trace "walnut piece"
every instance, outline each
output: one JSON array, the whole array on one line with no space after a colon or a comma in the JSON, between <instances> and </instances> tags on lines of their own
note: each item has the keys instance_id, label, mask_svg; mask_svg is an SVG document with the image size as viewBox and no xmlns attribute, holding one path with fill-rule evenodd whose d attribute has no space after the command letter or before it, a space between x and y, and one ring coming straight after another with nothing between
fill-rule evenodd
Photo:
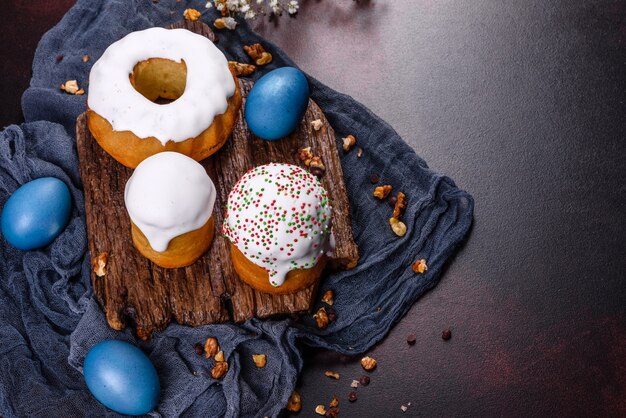
<instances>
[{"instance_id":1,"label":"walnut piece","mask_svg":"<svg viewBox=\"0 0 626 418\"><path fill-rule=\"evenodd\" d=\"M211 371L211 375L213 379L219 379L223 377L228 371L228 363L226 362L216 362L216 364L215 365Z\"/></svg>"},{"instance_id":2,"label":"walnut piece","mask_svg":"<svg viewBox=\"0 0 626 418\"><path fill-rule=\"evenodd\" d=\"M344 152L349 152L356 143L356 138L352 135L348 135L348 136L343 138L343 148Z\"/></svg>"},{"instance_id":3,"label":"walnut piece","mask_svg":"<svg viewBox=\"0 0 626 418\"><path fill-rule=\"evenodd\" d=\"M406 207L406 197L404 193L402 192L398 192L396 199L395 206L394 204L393 218L400 219L402 216Z\"/></svg>"},{"instance_id":4,"label":"walnut piece","mask_svg":"<svg viewBox=\"0 0 626 418\"><path fill-rule=\"evenodd\" d=\"M256 68L257 67L251 64L240 63L235 61L228 61L230 68L234 71L236 76L247 76L251 74L255 71Z\"/></svg>"},{"instance_id":5,"label":"walnut piece","mask_svg":"<svg viewBox=\"0 0 626 418\"><path fill-rule=\"evenodd\" d=\"M353 380L350 386L353 388L357 388L359 385L359 381L357 380Z\"/></svg>"},{"instance_id":6,"label":"walnut piece","mask_svg":"<svg viewBox=\"0 0 626 418\"><path fill-rule=\"evenodd\" d=\"M428 267L425 259L419 259L412 264L412 270L416 273L420 274L423 273L428 270Z\"/></svg>"},{"instance_id":7,"label":"walnut piece","mask_svg":"<svg viewBox=\"0 0 626 418\"><path fill-rule=\"evenodd\" d=\"M396 235L400 237L404 236L407 232L407 228L405 224L396 218L391 217L389 221L391 228Z\"/></svg>"},{"instance_id":8,"label":"walnut piece","mask_svg":"<svg viewBox=\"0 0 626 418\"><path fill-rule=\"evenodd\" d=\"M248 54L252 60L254 60L256 64L260 66L265 65L271 62L273 58L271 54L265 51L264 47L259 43L251 45L247 46L247 45L243 46L244 51Z\"/></svg>"},{"instance_id":9,"label":"walnut piece","mask_svg":"<svg viewBox=\"0 0 626 418\"><path fill-rule=\"evenodd\" d=\"M60 85L60 90L64 91L69 94L77 95L81 95L84 94L84 90L78 86L77 80L69 80Z\"/></svg>"},{"instance_id":10,"label":"walnut piece","mask_svg":"<svg viewBox=\"0 0 626 418\"><path fill-rule=\"evenodd\" d=\"M357 150L357 157L360 158L363 154L363 148L359 147Z\"/></svg>"},{"instance_id":11,"label":"walnut piece","mask_svg":"<svg viewBox=\"0 0 626 418\"><path fill-rule=\"evenodd\" d=\"M219 18L214 21L214 27L218 29L226 29L233 30L237 27L237 22L234 18L230 17L221 17L223 18Z\"/></svg>"},{"instance_id":12,"label":"walnut piece","mask_svg":"<svg viewBox=\"0 0 626 418\"><path fill-rule=\"evenodd\" d=\"M251 357L253 357L253 360L257 368L261 368L265 367L267 359L265 354L255 354Z\"/></svg>"},{"instance_id":13,"label":"walnut piece","mask_svg":"<svg viewBox=\"0 0 626 418\"><path fill-rule=\"evenodd\" d=\"M298 158L306 165L304 166L309 166L312 158L313 158L313 155L311 151L311 147L307 147L298 150Z\"/></svg>"},{"instance_id":14,"label":"walnut piece","mask_svg":"<svg viewBox=\"0 0 626 418\"><path fill-rule=\"evenodd\" d=\"M324 329L328 326L329 322L328 316L325 308L321 307L313 316L316 322L317 327L320 329Z\"/></svg>"},{"instance_id":15,"label":"walnut piece","mask_svg":"<svg viewBox=\"0 0 626 418\"><path fill-rule=\"evenodd\" d=\"M340 378L340 374L336 372L329 371L325 371L324 374L327 377L332 378L336 380L339 380Z\"/></svg>"},{"instance_id":16,"label":"walnut piece","mask_svg":"<svg viewBox=\"0 0 626 418\"><path fill-rule=\"evenodd\" d=\"M381 200L386 198L389 194L393 188L391 185L384 185L382 186L377 186L373 192L373 196Z\"/></svg>"},{"instance_id":17,"label":"walnut piece","mask_svg":"<svg viewBox=\"0 0 626 418\"><path fill-rule=\"evenodd\" d=\"M326 414L326 410L324 405L317 405L315 409L315 413L316 413L323 416Z\"/></svg>"},{"instance_id":18,"label":"walnut piece","mask_svg":"<svg viewBox=\"0 0 626 418\"><path fill-rule=\"evenodd\" d=\"M206 360L216 355L220 350L219 346L218 341L217 339L213 337L208 337L204 345L205 356Z\"/></svg>"},{"instance_id":19,"label":"walnut piece","mask_svg":"<svg viewBox=\"0 0 626 418\"><path fill-rule=\"evenodd\" d=\"M298 412L300 411L302 407L301 402L301 397L299 393L300 392L294 391L291 395L288 401L286 409L292 412Z\"/></svg>"},{"instance_id":20,"label":"walnut piece","mask_svg":"<svg viewBox=\"0 0 626 418\"><path fill-rule=\"evenodd\" d=\"M105 267L107 263L109 254L106 252L102 252L97 256L92 258L91 262L92 270L96 275L98 277L102 277L106 274Z\"/></svg>"},{"instance_id":21,"label":"walnut piece","mask_svg":"<svg viewBox=\"0 0 626 418\"><path fill-rule=\"evenodd\" d=\"M373 358L368 356L361 358L361 364L363 368L367 371L371 371L372 370L376 367L377 363L377 361Z\"/></svg>"},{"instance_id":22,"label":"walnut piece","mask_svg":"<svg viewBox=\"0 0 626 418\"><path fill-rule=\"evenodd\" d=\"M315 175L317 177L322 177L325 172L325 166L322 161L320 157L315 156L310 160L309 165L311 174Z\"/></svg>"},{"instance_id":23,"label":"walnut piece","mask_svg":"<svg viewBox=\"0 0 626 418\"><path fill-rule=\"evenodd\" d=\"M224 352L221 350L215 354L215 361L218 362L224 362L225 360Z\"/></svg>"},{"instance_id":24,"label":"walnut piece","mask_svg":"<svg viewBox=\"0 0 626 418\"><path fill-rule=\"evenodd\" d=\"M88 62L90 60L90 56L86 54L84 56L83 54L82 61L84 62Z\"/></svg>"},{"instance_id":25,"label":"walnut piece","mask_svg":"<svg viewBox=\"0 0 626 418\"><path fill-rule=\"evenodd\" d=\"M200 18L201 14L201 12L197 10L192 8L187 8L189 9L184 10L183 15L184 18L189 21L196 21Z\"/></svg>"},{"instance_id":26,"label":"walnut piece","mask_svg":"<svg viewBox=\"0 0 626 418\"><path fill-rule=\"evenodd\" d=\"M314 119L311 123L312 128L316 131L318 131L323 127L323 123L320 118L315 120Z\"/></svg>"},{"instance_id":27,"label":"walnut piece","mask_svg":"<svg viewBox=\"0 0 626 418\"><path fill-rule=\"evenodd\" d=\"M331 306L333 305L334 301L334 295L332 290L329 290L325 292L322 298L322 302L323 302Z\"/></svg>"},{"instance_id":28,"label":"walnut piece","mask_svg":"<svg viewBox=\"0 0 626 418\"><path fill-rule=\"evenodd\" d=\"M339 403L339 402L338 398L334 395L329 405L331 408L335 408L338 407Z\"/></svg>"}]
</instances>

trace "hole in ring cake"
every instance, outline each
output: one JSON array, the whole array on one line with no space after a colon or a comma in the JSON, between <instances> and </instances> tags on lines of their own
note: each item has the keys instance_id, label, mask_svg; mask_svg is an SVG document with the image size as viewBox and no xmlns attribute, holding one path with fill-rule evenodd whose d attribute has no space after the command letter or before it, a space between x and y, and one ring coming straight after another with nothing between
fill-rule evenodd
<instances>
[{"instance_id":1,"label":"hole in ring cake","mask_svg":"<svg viewBox=\"0 0 626 418\"><path fill-rule=\"evenodd\" d=\"M130 168L134 168L147 157L163 151L172 151L181 153L199 161L214 153L222 147L232 133L242 101L236 77L232 72L223 53L207 38L184 29L151 28L141 31L133 32L109 46L91 69L87 102L89 130L102 148L117 161ZM173 101L163 104L155 103L160 98Z\"/></svg>"}]
</instances>

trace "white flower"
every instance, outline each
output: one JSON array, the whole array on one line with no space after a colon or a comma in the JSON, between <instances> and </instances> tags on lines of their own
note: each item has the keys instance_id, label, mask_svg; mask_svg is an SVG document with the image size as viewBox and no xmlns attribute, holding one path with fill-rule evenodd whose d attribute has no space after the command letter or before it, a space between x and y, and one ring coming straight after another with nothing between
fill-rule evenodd
<instances>
[{"instance_id":1,"label":"white flower","mask_svg":"<svg viewBox=\"0 0 626 418\"><path fill-rule=\"evenodd\" d=\"M279 7L278 4L278 0L270 0L269 2L269 6L272 8Z\"/></svg>"},{"instance_id":2,"label":"white flower","mask_svg":"<svg viewBox=\"0 0 626 418\"><path fill-rule=\"evenodd\" d=\"M220 3L216 3L216 8L218 11L222 11L225 7L224 3L218 2Z\"/></svg>"},{"instance_id":3,"label":"white flower","mask_svg":"<svg viewBox=\"0 0 626 418\"><path fill-rule=\"evenodd\" d=\"M208 1L207 2L205 6L206 9L209 9L213 7L213 5L210 0Z\"/></svg>"},{"instance_id":4,"label":"white flower","mask_svg":"<svg viewBox=\"0 0 626 418\"><path fill-rule=\"evenodd\" d=\"M239 12L242 13L246 13L250 10L250 6L248 4L244 4L239 7Z\"/></svg>"},{"instance_id":5,"label":"white flower","mask_svg":"<svg viewBox=\"0 0 626 418\"><path fill-rule=\"evenodd\" d=\"M245 14L245 19L254 19L256 16L256 12L254 10L250 9Z\"/></svg>"},{"instance_id":6,"label":"white flower","mask_svg":"<svg viewBox=\"0 0 626 418\"><path fill-rule=\"evenodd\" d=\"M239 5L239 0L227 0L226 3L226 5L230 11L235 11L238 9Z\"/></svg>"},{"instance_id":7,"label":"white flower","mask_svg":"<svg viewBox=\"0 0 626 418\"><path fill-rule=\"evenodd\" d=\"M225 27L228 29L233 30L236 28L237 24L236 20L234 18L230 17L224 17L223 19L222 17Z\"/></svg>"},{"instance_id":8,"label":"white flower","mask_svg":"<svg viewBox=\"0 0 626 418\"><path fill-rule=\"evenodd\" d=\"M288 13L291 15L296 14L299 8L299 6L298 1L294 0L291 0L288 4Z\"/></svg>"},{"instance_id":9,"label":"white flower","mask_svg":"<svg viewBox=\"0 0 626 418\"><path fill-rule=\"evenodd\" d=\"M265 0L256 0L257 4L261 5L264 1Z\"/></svg>"}]
</instances>

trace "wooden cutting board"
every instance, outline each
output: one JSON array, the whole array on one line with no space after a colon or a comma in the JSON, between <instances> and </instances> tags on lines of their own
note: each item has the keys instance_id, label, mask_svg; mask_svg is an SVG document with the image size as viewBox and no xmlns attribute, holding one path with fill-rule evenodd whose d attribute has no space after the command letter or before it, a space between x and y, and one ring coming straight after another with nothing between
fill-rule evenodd
<instances>
[{"instance_id":1,"label":"wooden cutting board","mask_svg":"<svg viewBox=\"0 0 626 418\"><path fill-rule=\"evenodd\" d=\"M153 332L164 329L172 319L179 323L192 326L229 321L240 322L253 317L263 318L283 314L291 314L310 310L316 291L316 285L290 295L271 295L258 292L239 279L231 263L228 240L220 234L228 194L237 180L251 168L271 162L285 162L303 166L297 155L299 149L310 146L314 155L320 156L326 167L322 182L329 194L333 208L333 227L336 240L335 264L348 268L354 267L358 259L358 249L353 239L347 195L334 132L318 106L310 99L305 116L297 130L287 138L273 142L264 141L255 137L246 126L242 106L236 126L230 139L220 151L201 162L216 186L217 192L214 213L216 228L215 239L209 251L191 266L177 269L160 268L141 255L132 245L130 221L124 205L124 187L133 171L121 165L101 149L88 129L86 112L77 118L77 146L84 189L89 250L92 258L104 252L108 253L104 276L98 277L93 270L91 279L95 295L105 313L108 324L118 331L127 326L134 326L139 338L148 340ZM186 28L216 41L211 29L202 22L185 22L171 26ZM244 101L253 83L240 78L239 83ZM311 128L311 122L319 118L324 125L318 132Z\"/></svg>"}]
</instances>

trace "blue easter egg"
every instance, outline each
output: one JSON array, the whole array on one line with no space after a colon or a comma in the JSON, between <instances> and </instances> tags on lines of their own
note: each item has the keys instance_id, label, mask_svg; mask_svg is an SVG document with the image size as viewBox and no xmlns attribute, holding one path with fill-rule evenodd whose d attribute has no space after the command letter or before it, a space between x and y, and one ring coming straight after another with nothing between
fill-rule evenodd
<instances>
[{"instance_id":1,"label":"blue easter egg","mask_svg":"<svg viewBox=\"0 0 626 418\"><path fill-rule=\"evenodd\" d=\"M26 183L17 189L9 198L2 209L1 220L1 226L2 234L8 243L20 250L31 250L44 247L49 244L61 233L68 223L71 212L71 198L69 190L65 183L54 177L44 177Z\"/></svg>"},{"instance_id":2,"label":"blue easter egg","mask_svg":"<svg viewBox=\"0 0 626 418\"><path fill-rule=\"evenodd\" d=\"M257 136L263 139L272 141L287 136L297 128L307 108L309 97L309 88L305 75L296 68L284 67L272 71L263 76L255 83L248 96L245 107L245 119L250 130Z\"/></svg>"},{"instance_id":3,"label":"blue easter egg","mask_svg":"<svg viewBox=\"0 0 626 418\"><path fill-rule=\"evenodd\" d=\"M129 415L143 415L153 410L157 406L160 390L159 379L155 368L147 356L138 348L126 342L117 340L105 340L92 347L84 360L83 372L86 384L93 396L106 407L118 413Z\"/></svg>"}]
</instances>

